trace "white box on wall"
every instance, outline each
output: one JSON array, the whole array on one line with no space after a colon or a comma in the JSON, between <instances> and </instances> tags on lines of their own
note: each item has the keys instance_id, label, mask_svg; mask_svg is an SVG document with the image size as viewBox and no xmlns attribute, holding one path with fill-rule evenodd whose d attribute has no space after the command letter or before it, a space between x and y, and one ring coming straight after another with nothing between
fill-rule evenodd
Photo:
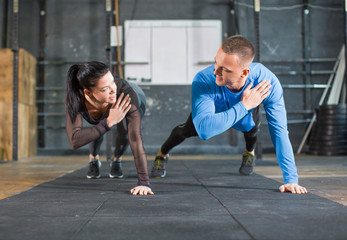
<instances>
[{"instance_id":1,"label":"white box on wall","mask_svg":"<svg viewBox=\"0 0 347 240\"><path fill-rule=\"evenodd\" d=\"M110 39L111 37L110 42L112 47L119 46L117 45L122 46L122 40L123 42L122 38L123 36L122 32L123 28L122 26L118 26L118 28L115 26L111 26ZM119 39L119 44L118 42ZM118 29L118 32L117 31ZM118 34L118 37L117 35Z\"/></svg>"},{"instance_id":2,"label":"white box on wall","mask_svg":"<svg viewBox=\"0 0 347 240\"><path fill-rule=\"evenodd\" d=\"M187 85L191 84L196 73L209 65L201 62L213 62L216 53L222 42L222 25L221 20L135 20L133 21L125 21L124 27L125 63L125 79L141 84L170 85Z\"/></svg>"}]
</instances>

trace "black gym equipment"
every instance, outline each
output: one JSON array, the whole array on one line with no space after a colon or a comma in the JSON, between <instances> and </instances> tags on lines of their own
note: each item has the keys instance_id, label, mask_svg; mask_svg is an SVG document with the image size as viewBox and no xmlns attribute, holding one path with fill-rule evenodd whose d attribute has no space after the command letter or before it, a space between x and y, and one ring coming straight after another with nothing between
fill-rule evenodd
<instances>
[{"instance_id":1,"label":"black gym equipment","mask_svg":"<svg viewBox=\"0 0 347 240\"><path fill-rule=\"evenodd\" d=\"M309 146L309 153L317 155L333 156L336 155L347 155L347 104L335 104L333 105L321 105L317 110L317 121L314 126L310 137Z\"/></svg>"}]
</instances>

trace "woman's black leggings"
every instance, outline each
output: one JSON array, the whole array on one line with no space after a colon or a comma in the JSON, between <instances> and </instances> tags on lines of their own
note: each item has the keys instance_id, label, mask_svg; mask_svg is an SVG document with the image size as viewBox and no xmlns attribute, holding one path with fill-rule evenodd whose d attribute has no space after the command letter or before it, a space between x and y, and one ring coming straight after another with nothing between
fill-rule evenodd
<instances>
[{"instance_id":1,"label":"woman's black leggings","mask_svg":"<svg viewBox=\"0 0 347 240\"><path fill-rule=\"evenodd\" d=\"M173 129L169 137L164 143L161 148L161 152L164 154L168 154L170 150L181 143L187 138L193 137L194 136L198 136L193 123L192 120L192 112L185 123L177 126ZM259 106L253 112L252 114L255 125L249 132L244 132L244 136L246 144L246 149L251 152L255 149L256 142L257 138L257 134L259 130L260 126Z\"/></svg>"},{"instance_id":2,"label":"woman's black leggings","mask_svg":"<svg viewBox=\"0 0 347 240\"><path fill-rule=\"evenodd\" d=\"M129 144L127 128L126 121L124 118L121 122L116 125L116 132L117 130L116 137L116 143L115 150L114 154L116 158L118 158L123 155L127 148ZM98 138L98 139L94 141L89 144L89 149L90 153L94 156L98 155L100 152L100 147L103 140L103 135Z\"/></svg>"}]
</instances>

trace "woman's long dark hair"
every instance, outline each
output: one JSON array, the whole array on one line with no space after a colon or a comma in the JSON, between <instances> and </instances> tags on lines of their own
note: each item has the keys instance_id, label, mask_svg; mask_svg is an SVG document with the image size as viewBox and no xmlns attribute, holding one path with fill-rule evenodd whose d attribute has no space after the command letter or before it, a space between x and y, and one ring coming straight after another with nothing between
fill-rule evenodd
<instances>
[{"instance_id":1,"label":"woman's long dark hair","mask_svg":"<svg viewBox=\"0 0 347 240\"><path fill-rule=\"evenodd\" d=\"M76 64L71 66L68 71L66 81L66 95L65 102L67 110L73 123L74 122L79 111L81 111L85 101L85 98L83 90L86 89L91 91L91 88L95 86L100 78L101 78L110 70L104 63L93 61L94 62L89 62L82 64Z\"/></svg>"}]
</instances>

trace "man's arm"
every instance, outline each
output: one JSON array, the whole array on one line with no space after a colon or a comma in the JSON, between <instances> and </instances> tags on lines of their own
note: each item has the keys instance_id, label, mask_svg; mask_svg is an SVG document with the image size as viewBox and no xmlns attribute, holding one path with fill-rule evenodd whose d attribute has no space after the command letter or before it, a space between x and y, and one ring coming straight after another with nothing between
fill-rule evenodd
<instances>
[{"instance_id":1,"label":"man's arm","mask_svg":"<svg viewBox=\"0 0 347 240\"><path fill-rule=\"evenodd\" d=\"M278 161L280 167L282 171L283 177L285 184L280 186L279 190L282 192L289 192L298 194L302 194L307 193L307 189L297 184L298 180L297 169L295 163L293 151L291 143L289 137L287 127L287 122L286 111L283 96L283 90L277 78L272 74L273 81L272 82L273 88L269 97L263 101L264 108L266 113L270 135L275 148Z\"/></svg>"},{"instance_id":2,"label":"man's arm","mask_svg":"<svg viewBox=\"0 0 347 240\"><path fill-rule=\"evenodd\" d=\"M192 88L192 115L195 128L201 139L205 140L222 133L234 125L246 115L248 114L248 111L258 106L270 93L269 91L270 87L269 81L263 81L256 86L252 88L252 83L249 84L244 91L240 102L238 102L229 109L223 112L215 113L215 106L213 90L208 84L202 81L194 81Z\"/></svg>"},{"instance_id":3,"label":"man's arm","mask_svg":"<svg viewBox=\"0 0 347 240\"><path fill-rule=\"evenodd\" d=\"M192 116L194 125L196 130L198 134L201 139L205 140L222 133L231 127L246 115L248 112L244 105L240 102L236 104L229 109L223 112L216 113L215 108L214 95L211 88L207 83L198 81L194 81L192 85Z\"/></svg>"},{"instance_id":4,"label":"man's arm","mask_svg":"<svg viewBox=\"0 0 347 240\"><path fill-rule=\"evenodd\" d=\"M307 193L306 188L298 185L298 180L297 169L295 163L294 156L291 143L290 142L288 134L287 125L286 112L282 94L279 100L268 104L264 104L271 138L275 148L278 161L280 167L282 171L283 177L285 184L280 186L279 189L282 192L290 192L296 194L302 194Z\"/></svg>"},{"instance_id":5,"label":"man's arm","mask_svg":"<svg viewBox=\"0 0 347 240\"><path fill-rule=\"evenodd\" d=\"M275 150L280 168L281 168L283 176L285 183L298 183L297 168L296 169L292 146L288 135L287 124L286 111L285 107L281 88L279 84L275 84L278 86L274 86L273 92L277 92L272 96L272 99L268 99L264 106L270 134Z\"/></svg>"}]
</instances>

